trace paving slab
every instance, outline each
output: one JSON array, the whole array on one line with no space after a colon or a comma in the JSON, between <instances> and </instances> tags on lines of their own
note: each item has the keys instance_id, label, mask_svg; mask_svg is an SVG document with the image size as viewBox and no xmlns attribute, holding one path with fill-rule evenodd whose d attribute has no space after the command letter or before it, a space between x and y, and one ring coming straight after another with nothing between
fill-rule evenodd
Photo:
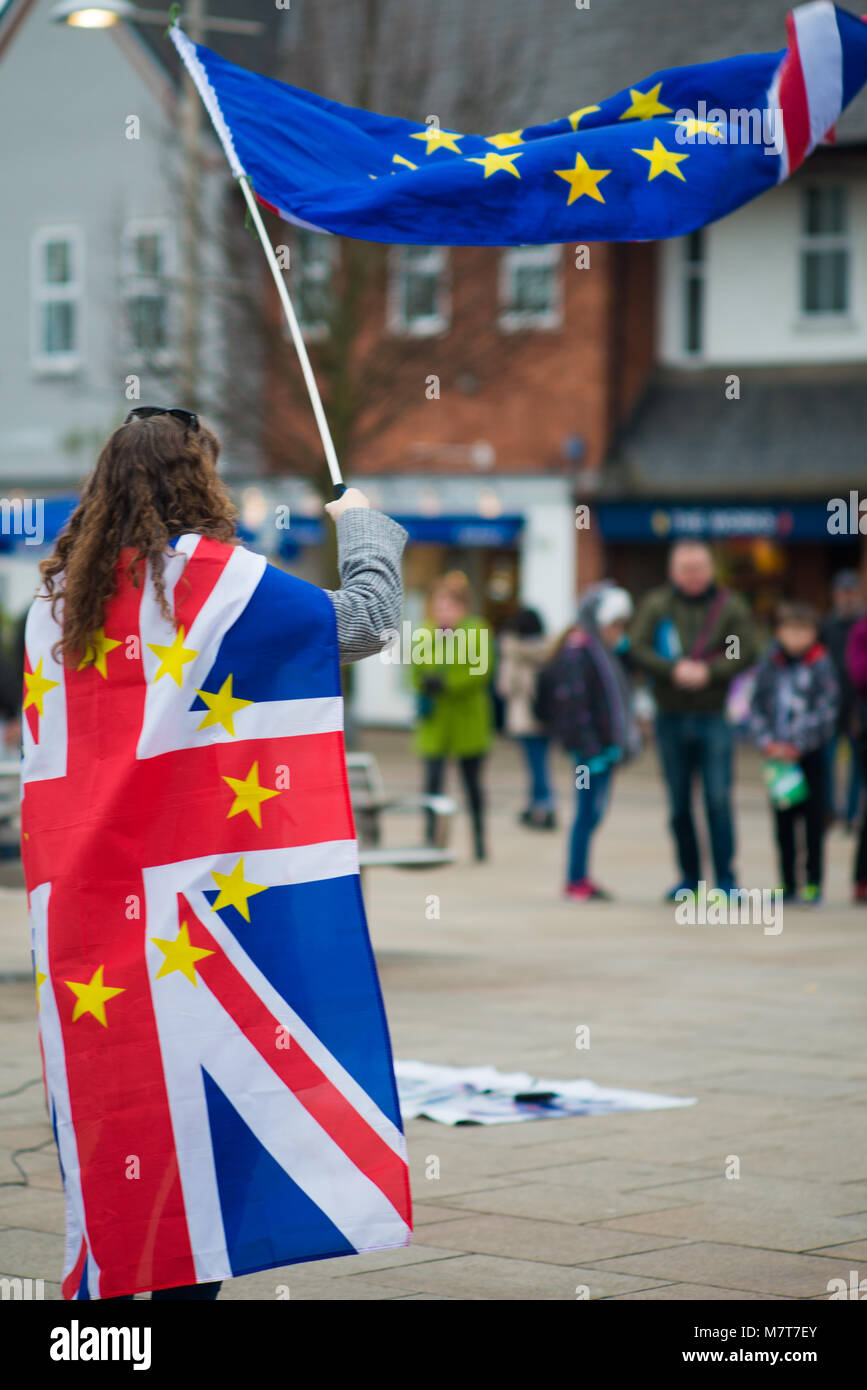
<instances>
[{"instance_id":1,"label":"paving slab","mask_svg":"<svg viewBox=\"0 0 867 1390\"><path fill-rule=\"evenodd\" d=\"M555 1221L542 1221L498 1215L494 1216L473 1216L425 1226L423 1238L427 1246L441 1246L466 1252L540 1260L544 1262L571 1266L602 1258L656 1248L661 1244L680 1243L669 1238L614 1231L592 1225L570 1226Z\"/></svg>"},{"instance_id":2,"label":"paving slab","mask_svg":"<svg viewBox=\"0 0 867 1390\"><path fill-rule=\"evenodd\" d=\"M615 1217L625 1218L653 1212L667 1211L672 1205L672 1199L644 1193L621 1193L614 1186L608 1187L603 1183L586 1187L559 1185L550 1182L528 1181L524 1185L493 1188L456 1196L449 1199L451 1206L479 1212L511 1214L576 1224L584 1222L606 1222Z\"/></svg>"},{"instance_id":3,"label":"paving slab","mask_svg":"<svg viewBox=\"0 0 867 1390\"><path fill-rule=\"evenodd\" d=\"M700 1285L680 1283L673 1283L634 1293L610 1295L605 1301L636 1301L640 1300L661 1301L777 1301L786 1299L788 1295L778 1294L769 1294L737 1289L730 1290L708 1285Z\"/></svg>"},{"instance_id":4,"label":"paving slab","mask_svg":"<svg viewBox=\"0 0 867 1390\"><path fill-rule=\"evenodd\" d=\"M774 1250L740 1248L701 1242L693 1244L662 1248L653 1252L617 1257L606 1261L600 1267L607 1271L652 1277L661 1281L666 1278L686 1283L713 1285L723 1288L784 1295L796 1298L812 1297L827 1290L828 1280L840 1277L845 1262L824 1257L790 1254Z\"/></svg>"},{"instance_id":5,"label":"paving slab","mask_svg":"<svg viewBox=\"0 0 867 1390\"><path fill-rule=\"evenodd\" d=\"M627 1229L669 1236L731 1244L740 1247L770 1248L781 1251L800 1252L826 1245L862 1238L867 1230L867 1214L859 1216L824 1217L792 1210L775 1210L758 1203L736 1208L708 1202L691 1206L670 1206L662 1211L635 1214L627 1218L601 1223L614 1229ZM811 1237L818 1231L824 1232L824 1239L814 1243Z\"/></svg>"},{"instance_id":6,"label":"paving slab","mask_svg":"<svg viewBox=\"0 0 867 1390\"><path fill-rule=\"evenodd\" d=\"M600 1298L615 1291L628 1292L655 1286L662 1280L581 1267L572 1267L479 1255L467 1256L378 1274L379 1282L402 1287L414 1283L417 1290L443 1293L450 1297L466 1300L499 1300L561 1301L578 1299L578 1290L588 1289L590 1300Z\"/></svg>"}]
</instances>

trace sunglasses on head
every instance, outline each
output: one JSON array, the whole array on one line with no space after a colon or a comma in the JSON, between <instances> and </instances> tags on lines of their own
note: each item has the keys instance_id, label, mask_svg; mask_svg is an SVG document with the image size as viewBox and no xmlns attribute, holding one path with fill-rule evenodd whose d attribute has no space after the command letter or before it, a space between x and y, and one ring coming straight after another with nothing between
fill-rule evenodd
<instances>
[{"instance_id":1,"label":"sunglasses on head","mask_svg":"<svg viewBox=\"0 0 867 1390\"><path fill-rule=\"evenodd\" d=\"M197 431L199 427L199 420L196 413L180 408L170 408L145 406L132 409L128 414L123 423L127 424L134 419L146 419L161 415L169 415L180 421L188 430Z\"/></svg>"}]
</instances>

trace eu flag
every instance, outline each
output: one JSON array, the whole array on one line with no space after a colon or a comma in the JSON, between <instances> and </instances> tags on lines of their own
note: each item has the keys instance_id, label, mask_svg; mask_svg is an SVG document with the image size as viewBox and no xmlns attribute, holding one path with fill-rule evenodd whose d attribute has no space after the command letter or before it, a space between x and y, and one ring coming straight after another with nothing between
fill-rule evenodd
<instances>
[{"instance_id":1,"label":"eu flag","mask_svg":"<svg viewBox=\"0 0 867 1390\"><path fill-rule=\"evenodd\" d=\"M686 234L733 211L791 174L831 132L840 113L867 81L867 24L825 0L813 0L788 16L788 46L784 50L659 71L600 103L580 107L545 124L482 135L380 115L347 106L242 69L188 39L176 25L171 35L208 109L236 177L249 179L258 201L290 221L319 230L376 241L406 244L504 245L577 241L649 240Z\"/></svg>"}]
</instances>

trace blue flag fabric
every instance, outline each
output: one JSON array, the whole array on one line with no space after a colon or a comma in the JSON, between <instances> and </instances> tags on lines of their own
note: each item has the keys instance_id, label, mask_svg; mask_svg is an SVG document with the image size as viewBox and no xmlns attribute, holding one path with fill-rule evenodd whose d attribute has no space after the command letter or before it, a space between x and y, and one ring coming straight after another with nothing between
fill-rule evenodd
<instances>
[{"instance_id":1,"label":"blue flag fabric","mask_svg":"<svg viewBox=\"0 0 867 1390\"><path fill-rule=\"evenodd\" d=\"M172 38L203 97L236 177L248 177L259 202L300 225L374 241L408 244L505 245L575 241L649 240L686 234L733 211L788 176L830 132L839 114L867 81L867 24L825 0L815 0L789 15L787 49L660 71L598 104L579 108L545 124L483 136L384 116L349 107L238 67L172 28Z\"/></svg>"}]
</instances>

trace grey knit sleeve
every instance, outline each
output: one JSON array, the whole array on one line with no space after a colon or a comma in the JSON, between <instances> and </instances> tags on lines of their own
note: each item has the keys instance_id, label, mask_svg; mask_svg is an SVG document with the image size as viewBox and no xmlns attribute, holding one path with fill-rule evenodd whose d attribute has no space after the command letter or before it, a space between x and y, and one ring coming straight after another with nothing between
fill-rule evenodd
<instances>
[{"instance_id":1,"label":"grey knit sleeve","mask_svg":"<svg viewBox=\"0 0 867 1390\"><path fill-rule=\"evenodd\" d=\"M381 651L388 641L388 629L398 629L402 611L402 591L401 558L408 535L404 528L381 512L365 508L353 507L342 513L336 523L341 589L327 592L336 610L338 640L341 663L352 662Z\"/></svg>"}]
</instances>

